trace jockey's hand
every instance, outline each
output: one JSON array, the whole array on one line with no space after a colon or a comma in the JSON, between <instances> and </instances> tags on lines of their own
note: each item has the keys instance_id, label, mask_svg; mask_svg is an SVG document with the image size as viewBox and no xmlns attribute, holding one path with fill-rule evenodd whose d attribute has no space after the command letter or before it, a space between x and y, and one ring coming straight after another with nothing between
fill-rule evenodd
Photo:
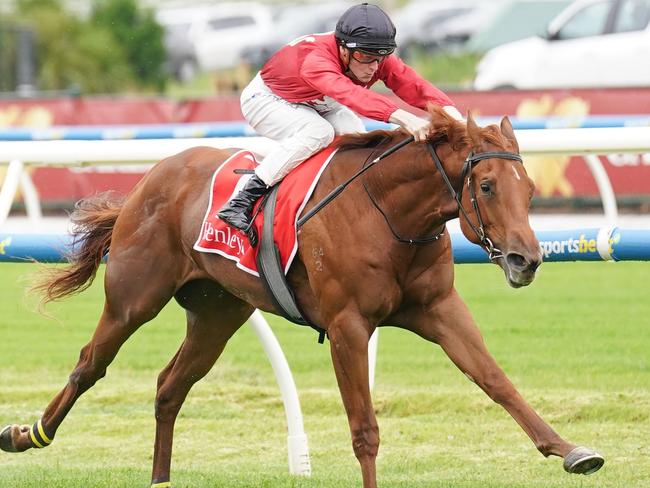
<instances>
[{"instance_id":1,"label":"jockey's hand","mask_svg":"<svg viewBox=\"0 0 650 488\"><path fill-rule=\"evenodd\" d=\"M389 119L389 122L397 124L403 128L414 137L415 141L425 141L430 131L430 121L427 120L412 114L402 109L398 109L392 113Z\"/></svg>"}]
</instances>

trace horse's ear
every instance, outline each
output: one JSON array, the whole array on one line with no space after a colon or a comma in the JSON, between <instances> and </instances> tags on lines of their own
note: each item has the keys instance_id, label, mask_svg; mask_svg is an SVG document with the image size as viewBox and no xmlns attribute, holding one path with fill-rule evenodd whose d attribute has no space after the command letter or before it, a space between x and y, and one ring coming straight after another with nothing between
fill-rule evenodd
<instances>
[{"instance_id":1,"label":"horse's ear","mask_svg":"<svg viewBox=\"0 0 650 488\"><path fill-rule=\"evenodd\" d=\"M467 119L467 133L470 138L472 145L475 150L480 152L482 150L483 140L481 136L481 129L476 123L473 116L472 112L468 110Z\"/></svg>"},{"instance_id":2,"label":"horse's ear","mask_svg":"<svg viewBox=\"0 0 650 488\"><path fill-rule=\"evenodd\" d=\"M515 152L519 153L519 148L517 140L511 122L507 116L504 116L500 124L501 131L504 136L512 143L515 149Z\"/></svg>"}]
</instances>

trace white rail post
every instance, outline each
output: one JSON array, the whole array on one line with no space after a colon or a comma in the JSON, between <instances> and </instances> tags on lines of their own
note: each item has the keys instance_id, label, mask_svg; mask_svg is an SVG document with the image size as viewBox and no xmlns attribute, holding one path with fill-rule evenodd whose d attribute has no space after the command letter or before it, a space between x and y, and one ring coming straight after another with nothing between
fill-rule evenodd
<instances>
[{"instance_id":1,"label":"white rail post","mask_svg":"<svg viewBox=\"0 0 650 488\"><path fill-rule=\"evenodd\" d=\"M34 184L28 171L25 170L21 172L20 183L26 208L26 212L32 225L38 226L42 220L42 216L41 205L37 189Z\"/></svg>"},{"instance_id":2,"label":"white rail post","mask_svg":"<svg viewBox=\"0 0 650 488\"><path fill-rule=\"evenodd\" d=\"M616 199L608 174L603 166L599 156L593 154L589 154L584 156L585 161L590 169L598 187L602 202L605 216L607 223L611 225L616 224L618 217L618 211Z\"/></svg>"},{"instance_id":3,"label":"white rail post","mask_svg":"<svg viewBox=\"0 0 650 488\"><path fill-rule=\"evenodd\" d=\"M369 340L368 349L368 359L369 387L371 391L374 389L375 382L376 366L378 344L378 340L379 328L376 328Z\"/></svg>"},{"instance_id":4,"label":"white rail post","mask_svg":"<svg viewBox=\"0 0 650 488\"><path fill-rule=\"evenodd\" d=\"M280 390L284 405L288 429L288 447L289 469L291 474L310 476L311 470L307 438L304 431L302 415L296 386L288 364L278 341L267 322L259 310L256 310L248 320L257 335L271 363Z\"/></svg>"},{"instance_id":5,"label":"white rail post","mask_svg":"<svg viewBox=\"0 0 650 488\"><path fill-rule=\"evenodd\" d=\"M17 191L24 165L21 160L16 159L12 159L9 164L7 170L0 192L0 227L4 224L9 214Z\"/></svg>"}]
</instances>

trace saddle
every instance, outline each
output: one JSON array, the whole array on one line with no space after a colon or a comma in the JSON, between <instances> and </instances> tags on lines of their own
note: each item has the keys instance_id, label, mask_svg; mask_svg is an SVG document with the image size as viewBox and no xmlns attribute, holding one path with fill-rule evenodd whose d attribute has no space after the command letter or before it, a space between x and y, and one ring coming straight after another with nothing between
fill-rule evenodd
<instances>
[{"instance_id":1,"label":"saddle","mask_svg":"<svg viewBox=\"0 0 650 488\"><path fill-rule=\"evenodd\" d=\"M252 227L260 238L260 245L253 247L246 235L232 228L218 218L217 213L226 201L243 187L257 164L254 154L248 151L239 151L226 160L213 174L208 207L194 249L203 252L215 253L234 261L237 267L261 279L281 315L294 323L310 326L319 332L319 341L324 341L324 331L307 320L296 304L293 294L286 281L286 275L297 252L297 237L298 219L311 195L320 176L331 160L336 149L328 148L316 154L296 168L269 192L255 207Z\"/></svg>"}]
</instances>

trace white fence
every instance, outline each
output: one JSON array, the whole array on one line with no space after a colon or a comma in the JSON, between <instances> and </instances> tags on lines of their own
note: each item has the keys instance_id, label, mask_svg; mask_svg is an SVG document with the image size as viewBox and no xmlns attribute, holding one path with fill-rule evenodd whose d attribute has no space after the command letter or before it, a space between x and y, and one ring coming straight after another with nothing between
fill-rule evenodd
<instances>
[{"instance_id":1,"label":"white fence","mask_svg":"<svg viewBox=\"0 0 650 488\"><path fill-rule=\"evenodd\" d=\"M100 164L150 164L186 149L197 146L208 146L220 148L236 147L249 149L264 155L273 146L273 142L263 138L236 138L141 140L57 141L0 141L0 164L9 164L0 193L0 228L8 215L18 188L22 188L28 215L36 225L41 217L40 204L37 193L25 169L25 165L48 166L78 166ZM515 131L523 155L550 154L584 155L599 188L607 220L614 225L617 215L616 202L609 179L597 155L626 152L637 153L650 152L650 127L625 128L559 129L527 130ZM255 312L250 321L270 360L283 398L288 426L289 470L293 474L309 475L311 471L309 457L307 439L304 431L301 410L295 384L285 357L267 322L259 312ZM377 335L374 334L369 347L371 388L374 381Z\"/></svg>"},{"instance_id":2,"label":"white fence","mask_svg":"<svg viewBox=\"0 0 650 488\"><path fill-rule=\"evenodd\" d=\"M10 164L0 194L0 227L8 215L18 187L22 187L28 216L36 221L40 218L40 205L37 194L27 174L24 170L25 165L52 166L78 166L100 164L146 163L150 164L189 148L202 145L221 148L242 147L265 155L275 143L267 139L259 137L233 137L229 138L140 140L56 141L0 141L0 164ZM615 221L617 214L616 203L609 179L597 155L624 152L641 153L650 151L650 127L622 127L616 128L565 129L521 130L515 132L523 155L552 154L584 155L598 186L608 220Z\"/></svg>"}]
</instances>

